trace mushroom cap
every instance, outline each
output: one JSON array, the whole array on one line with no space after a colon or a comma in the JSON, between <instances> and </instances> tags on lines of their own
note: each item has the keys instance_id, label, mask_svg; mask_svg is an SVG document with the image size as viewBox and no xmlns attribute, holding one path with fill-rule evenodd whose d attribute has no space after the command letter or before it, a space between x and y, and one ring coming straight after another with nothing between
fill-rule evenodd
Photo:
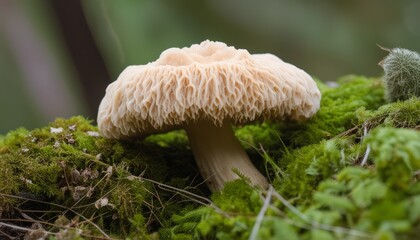
<instances>
[{"instance_id":1,"label":"mushroom cap","mask_svg":"<svg viewBox=\"0 0 420 240\"><path fill-rule=\"evenodd\" d=\"M106 90L106 94L99 107L97 122L102 135L109 138L130 138L142 136L155 132L160 132L181 127L192 122L203 120L208 120L220 126L226 118L236 124L241 124L259 119L305 119L314 115L319 108L321 95L314 80L304 71L290 64L284 62L273 54L250 54L247 50L230 47L221 42L215 42L206 40L199 44L195 44L188 48L171 48L163 52L157 60L144 65L129 66L119 75L118 79L109 85Z\"/></svg>"}]
</instances>

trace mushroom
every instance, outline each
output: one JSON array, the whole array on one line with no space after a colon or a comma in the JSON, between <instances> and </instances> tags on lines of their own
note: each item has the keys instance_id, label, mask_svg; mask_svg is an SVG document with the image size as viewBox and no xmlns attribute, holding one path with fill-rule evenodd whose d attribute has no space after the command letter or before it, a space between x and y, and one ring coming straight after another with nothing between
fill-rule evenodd
<instances>
[{"instance_id":1,"label":"mushroom","mask_svg":"<svg viewBox=\"0 0 420 240\"><path fill-rule=\"evenodd\" d=\"M97 121L100 132L106 138L127 139L145 136L149 134L180 128L186 129L190 144L198 169L212 191L217 191L223 188L225 182L239 178L238 173L247 177L253 185L263 188L268 186L268 180L255 168L232 130L231 124L243 124L256 120L289 118L299 120L311 117L319 109L321 95L313 79L302 70L270 54L250 54L247 50L230 47L223 43L206 40L199 44L195 44L188 48L171 48L164 51L156 61L143 65L128 66L113 83L107 87L105 96L100 104Z\"/></svg>"}]
</instances>

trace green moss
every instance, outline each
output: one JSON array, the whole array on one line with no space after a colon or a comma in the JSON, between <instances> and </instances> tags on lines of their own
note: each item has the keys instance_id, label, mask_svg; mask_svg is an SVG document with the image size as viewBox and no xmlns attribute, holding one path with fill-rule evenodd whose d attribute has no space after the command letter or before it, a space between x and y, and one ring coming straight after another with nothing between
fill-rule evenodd
<instances>
[{"instance_id":1,"label":"green moss","mask_svg":"<svg viewBox=\"0 0 420 240\"><path fill-rule=\"evenodd\" d=\"M250 125L239 127L235 130L236 137L240 140L242 145L244 149L250 152L256 149L260 149L260 147L264 147L266 149L275 149L281 147L281 141L279 133L280 127L280 123L270 122L265 122L261 123L258 123Z\"/></svg>"},{"instance_id":2,"label":"green moss","mask_svg":"<svg viewBox=\"0 0 420 240\"><path fill-rule=\"evenodd\" d=\"M370 133L365 140L365 144L370 146L372 150L370 156L373 160L383 181L393 186L401 189L405 189L410 185L414 171L420 169L420 132L414 130L408 129L382 128L377 128Z\"/></svg>"},{"instance_id":3,"label":"green moss","mask_svg":"<svg viewBox=\"0 0 420 240\"><path fill-rule=\"evenodd\" d=\"M359 76L347 76L338 80L339 86L336 88L325 89L322 93L321 106L317 114L305 123L298 124L292 123L285 124L281 135L284 140L293 146L303 146L316 143L323 139L328 139L353 127L357 120L355 112L358 108L371 109L375 109L384 104L384 91L380 79L371 79Z\"/></svg>"},{"instance_id":4,"label":"green moss","mask_svg":"<svg viewBox=\"0 0 420 240\"><path fill-rule=\"evenodd\" d=\"M323 100L320 112L308 122L299 124L285 123L265 123L238 128L236 133L239 138L251 143L248 152L252 152L254 147L261 144L269 154L275 153L275 166L268 164L268 170L279 173L272 175L275 189L285 200L280 201L276 198L270 202L259 230L259 235L267 239L275 239L279 236L288 236L288 239L416 239L420 225L420 189L415 172L419 167L417 162L420 158L418 154L418 132L414 130L390 128L372 130L383 125L418 129L418 100L412 99L408 101L380 106L385 103L383 96L383 89L379 80L360 77L350 77L342 80L339 88L324 88ZM210 207L187 211L181 221L175 221L175 228L187 222L189 225L179 228L177 233L187 238L222 239L248 239L264 199L245 195L248 191L236 182L227 185L222 192L213 194L212 198L215 204L222 209L222 213ZM359 166L366 153L368 143L371 149L367 166ZM295 209L285 205L283 201L293 205ZM369 135L364 135L365 125Z\"/></svg>"},{"instance_id":5,"label":"green moss","mask_svg":"<svg viewBox=\"0 0 420 240\"><path fill-rule=\"evenodd\" d=\"M248 184L245 180L241 179L226 183L225 186L221 192L217 192L212 195L212 199L214 203L218 206L224 211L231 213L254 214L258 212L261 207L261 199L258 192Z\"/></svg>"},{"instance_id":6,"label":"green moss","mask_svg":"<svg viewBox=\"0 0 420 240\"><path fill-rule=\"evenodd\" d=\"M309 217L321 223L327 224L331 226L344 226L349 229L346 234L342 231L333 232L333 239L342 239L354 234L363 235L367 238L373 238L385 235L388 235L398 239L413 239L407 234L418 226L419 222L417 218L410 217L412 208L409 204L418 199L418 183L412 182L407 187L413 191L408 193L406 189L396 188L388 184L388 180L381 177L381 168L375 168L366 169L359 167L346 167L338 173L335 180L327 179L320 183L318 188L314 195L314 199L304 212ZM414 214L418 217L417 207ZM350 227L353 232L350 232Z\"/></svg>"},{"instance_id":7,"label":"green moss","mask_svg":"<svg viewBox=\"0 0 420 240\"><path fill-rule=\"evenodd\" d=\"M156 144L162 147L175 147L183 149L184 147L188 145L188 138L185 131L183 130L176 130L167 133L157 134L149 136L145 139L146 144L147 143Z\"/></svg>"},{"instance_id":8,"label":"green moss","mask_svg":"<svg viewBox=\"0 0 420 240\"><path fill-rule=\"evenodd\" d=\"M380 125L388 126L392 127L409 128L419 128L420 124L420 98L412 98L405 101L400 101L393 103L388 104L381 107L377 110L373 111L372 110L368 111L365 109L361 109L357 112L358 122L360 124L362 124L369 128L374 128Z\"/></svg>"},{"instance_id":9,"label":"green moss","mask_svg":"<svg viewBox=\"0 0 420 240\"><path fill-rule=\"evenodd\" d=\"M263 221L262 226L258 233L258 239L280 239L297 240L301 239L297 233L296 228L293 226L283 218L281 217L268 217ZM316 238L319 239L326 239L324 238Z\"/></svg>"},{"instance_id":10,"label":"green moss","mask_svg":"<svg viewBox=\"0 0 420 240\"><path fill-rule=\"evenodd\" d=\"M274 185L280 194L298 209L314 226L303 220L282 203L274 201L269 205L277 211L267 211L259 231L259 236L263 236L267 239L277 239L273 236L290 236L290 239L374 239L379 238L402 239L416 239L416 231L420 223L420 186L413 171L420 168L417 164L420 159L418 132L414 130L390 128L378 128L383 125L410 128L418 128L418 113L417 100L414 99L404 102L385 105L377 110L373 108L367 111L365 107L358 108L358 112L352 112L350 126L342 128L348 132L327 140L321 140L317 143L294 149L293 144L284 149L281 143L270 145L282 148L276 166L281 168L281 174L274 178ZM223 192L214 194L212 198L215 204L229 215L225 215L211 208L205 208L199 211L190 210L184 216L196 216L190 219L188 231L180 231L176 234L184 233L189 237L217 239L247 239L254 224L256 216L263 200L240 194L248 192L238 183L227 184ZM237 129L237 136L253 140L253 130L267 137L272 138L280 128L275 126L266 131L260 125ZM371 149L368 164L374 164L367 167L359 166L366 153L367 143ZM358 124L358 120L367 123L368 129L376 128L364 136L364 124ZM183 221L178 221L175 226L183 225ZM260 137L262 143L269 142ZM343 101L337 95L337 102ZM276 149L268 148L272 153ZM250 207L255 204L254 211ZM266 134L271 131L272 135Z\"/></svg>"},{"instance_id":11,"label":"green moss","mask_svg":"<svg viewBox=\"0 0 420 240\"><path fill-rule=\"evenodd\" d=\"M254 222L253 216L258 213L262 205L262 200L257 190L248 185L247 181L243 179L239 179L234 181L226 183L225 188L220 192L214 193L212 196L213 204L219 207L215 209L210 206L193 209L186 209L179 214L173 215L172 220L176 225L172 227L161 230L162 239L241 239L248 239L250 232L249 230Z\"/></svg>"},{"instance_id":12,"label":"green moss","mask_svg":"<svg viewBox=\"0 0 420 240\"><path fill-rule=\"evenodd\" d=\"M384 105L383 88L379 80L355 76L340 79L337 89L318 83L323 94L320 112L306 123L279 122L275 121L235 127L236 135L257 167L263 165L275 190L271 193L250 187L245 178L228 183L222 191L210 195L197 171L185 132L181 130L152 136L140 141L121 141L109 140L97 135L97 128L84 118L58 119L46 127L30 131L23 129L12 131L0 140L0 197L2 217L18 219L22 217L15 209L22 209L34 219L55 222L55 226L41 223L45 229L70 238L89 239L88 235L103 236L101 232L84 218L88 218L111 237L133 239L249 239L253 228L258 227L258 239L416 239L420 231L420 188L417 171L420 167L419 132L420 107L418 98ZM364 166L359 166L366 155L368 160ZM257 226L258 213L264 216ZM69 223L76 227L65 232Z\"/></svg>"},{"instance_id":13,"label":"green moss","mask_svg":"<svg viewBox=\"0 0 420 240\"><path fill-rule=\"evenodd\" d=\"M58 119L46 127L31 131L20 129L11 132L0 142L0 177L5 180L0 182L0 209L11 209L15 206L31 208L34 204L20 205L25 202L37 201L50 202L55 204L43 204L32 217L53 219L58 218L50 211L62 211L69 207L75 210L66 212L66 218L80 218L76 212L88 218L94 219L98 226L111 234L116 232L120 236L128 236L132 228L130 220L140 215L149 220L139 231L146 233L159 226L160 219L170 216L177 209L183 208L186 204L174 204L179 197L174 197L171 193L155 194L156 190L149 181L141 180L150 178L159 182L175 182L180 179L178 186L184 188L191 184L198 184L202 180L189 174L196 171L190 153L175 153L171 148L162 148L156 144L136 142L121 142L105 139L99 136L96 127L91 125L89 121L81 117L74 117L69 119ZM84 221L75 220L77 227L98 235L102 235L95 227ZM170 171L174 166L181 165L185 171ZM14 218L15 212L3 212L4 217ZM168 206L168 208L155 206L155 201ZM170 159L166 160L163 156L177 156L175 160ZM167 209L171 210L168 214Z\"/></svg>"},{"instance_id":14,"label":"green moss","mask_svg":"<svg viewBox=\"0 0 420 240\"><path fill-rule=\"evenodd\" d=\"M183 210L178 214L174 214L171 219L176 225L169 228L165 228L160 230L161 239L188 239L199 238L200 234L196 231L199 224L203 218L212 212L212 209L208 207L200 207L195 209L187 208Z\"/></svg>"},{"instance_id":15,"label":"green moss","mask_svg":"<svg viewBox=\"0 0 420 240\"><path fill-rule=\"evenodd\" d=\"M330 227L329 238L334 239L340 239L347 238L352 235L363 236L370 239L386 235L396 239L415 239L415 230L420 224L419 217L420 211L415 204L420 195L419 184L413 171L420 168L420 136L418 131L408 129L386 128L377 128L366 136L362 143L353 143L354 147L346 148L347 144L336 144L341 139L334 139L335 144L325 145L332 140L324 141L320 144L324 149L316 153L315 145L304 147L297 151L291 153L291 157L298 161L291 162L287 171L295 174L286 177L285 182L280 183L280 193L301 209L308 219L329 226L340 226L349 229L345 231ZM371 149L369 157L374 163L368 168L357 167L353 166L359 162L357 155L365 153L368 144ZM306 201L296 201L295 194L301 188L304 193L313 192L305 197ZM302 239L312 239L318 230L302 231ZM313 156L313 161L305 162L303 156ZM320 178L314 179L307 175L313 172ZM324 171L313 171L311 165L318 169L324 169ZM341 158L346 164L337 164ZM338 149L343 149L339 155ZM318 186L316 191L311 189ZM298 186L289 187L294 184ZM416 217L411 216L413 213Z\"/></svg>"},{"instance_id":16,"label":"green moss","mask_svg":"<svg viewBox=\"0 0 420 240\"><path fill-rule=\"evenodd\" d=\"M357 158L359 151L359 146L355 144L351 138L335 138L337 139L324 140L317 144L309 145L293 151L278 161L287 166L284 171L283 176L275 181L274 184L279 191L286 197L295 199L295 201L303 201L308 200L317 184L322 180L330 177L346 166L353 164Z\"/></svg>"}]
</instances>

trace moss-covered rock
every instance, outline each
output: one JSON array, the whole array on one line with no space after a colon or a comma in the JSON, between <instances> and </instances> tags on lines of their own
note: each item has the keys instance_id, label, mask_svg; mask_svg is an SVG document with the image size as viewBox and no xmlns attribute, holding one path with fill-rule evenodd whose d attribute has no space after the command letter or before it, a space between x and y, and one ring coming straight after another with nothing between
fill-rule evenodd
<instances>
[{"instance_id":1,"label":"moss-covered rock","mask_svg":"<svg viewBox=\"0 0 420 240\"><path fill-rule=\"evenodd\" d=\"M419 136L420 100L416 98L385 105L381 80L350 75L340 80L337 89L321 84L323 95L320 112L306 123L294 123L286 121L273 121L235 127L236 134L253 161L268 177L273 187L264 192L249 186L246 178L227 183L221 192L210 194L198 173L183 130L151 136L143 140L127 142L104 139L98 133L96 127L82 117L59 119L44 128L32 130L18 129L0 138L0 217L9 227L2 226L2 231L12 236L22 237L25 233L12 227L39 229L25 234L47 234L53 239L91 239L95 237L105 237L136 239L389 239L417 239L420 233L420 187L418 180L420 155Z\"/></svg>"}]
</instances>

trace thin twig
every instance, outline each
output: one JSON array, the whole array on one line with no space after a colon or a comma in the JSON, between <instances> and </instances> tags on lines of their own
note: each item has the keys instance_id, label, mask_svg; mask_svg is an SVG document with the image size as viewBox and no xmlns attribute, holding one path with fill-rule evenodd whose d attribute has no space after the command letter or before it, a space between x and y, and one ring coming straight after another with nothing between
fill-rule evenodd
<instances>
[{"instance_id":1,"label":"thin twig","mask_svg":"<svg viewBox=\"0 0 420 240\"><path fill-rule=\"evenodd\" d=\"M253 240L257 239L257 236L261 225L265 214L269 205L270 205L271 199L273 192L274 189L273 189L272 185L270 185L262 207L258 215L257 216L254 226L250 235L249 240Z\"/></svg>"},{"instance_id":2,"label":"thin twig","mask_svg":"<svg viewBox=\"0 0 420 240\"><path fill-rule=\"evenodd\" d=\"M338 134L336 137L338 138L346 136L350 136L348 135L351 134L356 131L358 130L359 126L354 126L354 127L343 132Z\"/></svg>"},{"instance_id":3,"label":"thin twig","mask_svg":"<svg viewBox=\"0 0 420 240\"><path fill-rule=\"evenodd\" d=\"M371 147L370 149L370 144L367 144L367 148L363 159L362 158L361 166L363 166L367 163L368 157L370 153Z\"/></svg>"},{"instance_id":4,"label":"thin twig","mask_svg":"<svg viewBox=\"0 0 420 240\"><path fill-rule=\"evenodd\" d=\"M40 230L38 229L34 229L22 227L16 225L10 224L4 222L0 222L0 227L5 226L5 227L12 228L12 229L26 232L31 232L31 233ZM50 232L43 229L41 230L47 234L52 235L56 235L56 233Z\"/></svg>"},{"instance_id":5,"label":"thin twig","mask_svg":"<svg viewBox=\"0 0 420 240\"><path fill-rule=\"evenodd\" d=\"M361 166L363 166L367 163L368 157L370 153L371 147L370 149L370 144L367 144L367 148L363 159L362 158ZM364 127L364 134L363 138L366 137L367 133L367 129L365 124Z\"/></svg>"}]
</instances>

